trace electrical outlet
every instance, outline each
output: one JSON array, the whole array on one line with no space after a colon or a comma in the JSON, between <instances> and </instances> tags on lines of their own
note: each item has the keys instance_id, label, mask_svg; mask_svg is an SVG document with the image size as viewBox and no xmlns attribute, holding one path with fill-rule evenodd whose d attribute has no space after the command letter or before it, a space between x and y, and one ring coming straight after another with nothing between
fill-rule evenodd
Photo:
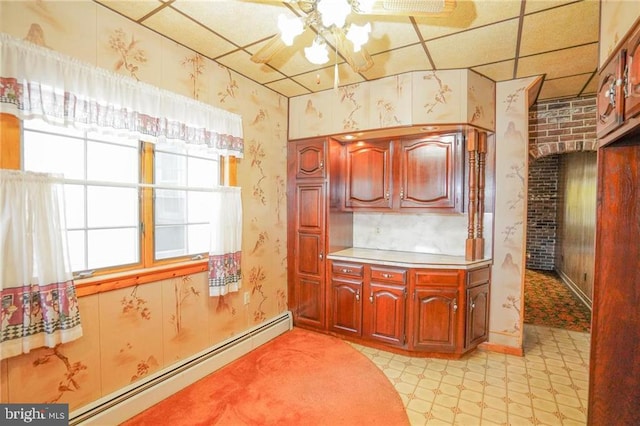
<instances>
[{"instance_id":1,"label":"electrical outlet","mask_svg":"<svg viewBox=\"0 0 640 426\"><path fill-rule=\"evenodd\" d=\"M244 292L244 304L246 305L250 303L250 293L248 292Z\"/></svg>"}]
</instances>

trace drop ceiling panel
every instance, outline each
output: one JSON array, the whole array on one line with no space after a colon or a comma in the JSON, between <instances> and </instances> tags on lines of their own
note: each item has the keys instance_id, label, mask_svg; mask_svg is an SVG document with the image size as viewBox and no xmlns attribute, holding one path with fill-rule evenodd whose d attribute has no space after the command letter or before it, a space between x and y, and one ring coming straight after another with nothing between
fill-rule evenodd
<instances>
[{"instance_id":1,"label":"drop ceiling panel","mask_svg":"<svg viewBox=\"0 0 640 426\"><path fill-rule=\"evenodd\" d=\"M412 71L425 70L431 70L432 67L424 50L421 44L417 44L409 47L398 49L372 56L374 64L369 70L362 72L367 80L371 80Z\"/></svg>"},{"instance_id":2,"label":"drop ceiling panel","mask_svg":"<svg viewBox=\"0 0 640 426\"><path fill-rule=\"evenodd\" d=\"M504 22L461 33L427 42L426 44L437 69L468 68L515 58L516 51L516 43L518 31L518 19L513 19Z\"/></svg>"},{"instance_id":3,"label":"drop ceiling panel","mask_svg":"<svg viewBox=\"0 0 640 426\"><path fill-rule=\"evenodd\" d=\"M172 5L172 7L186 14L211 29L224 38L232 40L238 45L243 46L268 37L278 33L277 21L280 14L290 17L296 16L290 9L277 2L260 4L257 8L255 3L238 1L208 1L176 0Z\"/></svg>"},{"instance_id":4,"label":"drop ceiling panel","mask_svg":"<svg viewBox=\"0 0 640 426\"><path fill-rule=\"evenodd\" d=\"M333 88L334 84L334 66L330 66L325 68L312 72L296 76L293 79L312 91L320 91ZM357 83L364 81L363 77L353 71L348 64L344 63L338 66L338 71L339 85L342 86Z\"/></svg>"},{"instance_id":5,"label":"drop ceiling panel","mask_svg":"<svg viewBox=\"0 0 640 426\"><path fill-rule=\"evenodd\" d=\"M515 60L507 60L509 61L504 61L476 67L471 68L475 71L495 81L500 81L509 80L513 78Z\"/></svg>"},{"instance_id":6,"label":"drop ceiling panel","mask_svg":"<svg viewBox=\"0 0 640 426\"><path fill-rule=\"evenodd\" d=\"M594 72L597 68L597 55L598 47L597 42L593 44L536 55L521 58L518 63L517 77L524 77L536 75L546 74L546 79L552 79Z\"/></svg>"},{"instance_id":7,"label":"drop ceiling panel","mask_svg":"<svg viewBox=\"0 0 640 426\"><path fill-rule=\"evenodd\" d=\"M475 28L518 17L521 8L519 1L504 1L500 2L492 1L458 1L456 8L450 17L438 18L416 18L416 22L423 37L426 40L460 32Z\"/></svg>"},{"instance_id":8,"label":"drop ceiling panel","mask_svg":"<svg viewBox=\"0 0 640 426\"><path fill-rule=\"evenodd\" d=\"M265 86L287 97L292 97L307 94L311 92L303 87L293 80L289 79L282 80L265 84Z\"/></svg>"},{"instance_id":9,"label":"drop ceiling panel","mask_svg":"<svg viewBox=\"0 0 640 426\"><path fill-rule=\"evenodd\" d=\"M227 55L218 58L217 62L231 69L242 69L245 76L261 84L267 83L285 78L285 76L267 64L263 64L252 62L250 59L251 54L244 51L237 51Z\"/></svg>"},{"instance_id":10,"label":"drop ceiling panel","mask_svg":"<svg viewBox=\"0 0 640 426\"><path fill-rule=\"evenodd\" d=\"M582 74L584 75L579 75L554 79L545 80L545 81L538 97L539 100L560 98L573 96L574 93L580 92L582 88L586 86L592 74Z\"/></svg>"},{"instance_id":11,"label":"drop ceiling panel","mask_svg":"<svg viewBox=\"0 0 640 426\"><path fill-rule=\"evenodd\" d=\"M523 22L523 32L520 50L520 54L524 56L596 42L599 36L599 8L593 7L589 2L585 1L525 16ZM570 15L572 19L565 19Z\"/></svg>"},{"instance_id":12,"label":"drop ceiling panel","mask_svg":"<svg viewBox=\"0 0 640 426\"><path fill-rule=\"evenodd\" d=\"M97 2L106 6L135 21L147 15L154 10L163 5L163 2L156 0L142 0L134 1L112 0L97 0Z\"/></svg>"},{"instance_id":13,"label":"drop ceiling panel","mask_svg":"<svg viewBox=\"0 0 640 426\"><path fill-rule=\"evenodd\" d=\"M353 22L359 25L363 25L370 21L372 28L369 41L366 43L367 50L370 54L374 54L421 42L418 34L411 23L409 17L387 17L371 22L370 20L372 16L364 15L359 15L353 18Z\"/></svg>"},{"instance_id":14,"label":"drop ceiling panel","mask_svg":"<svg viewBox=\"0 0 640 426\"><path fill-rule=\"evenodd\" d=\"M167 7L144 20L143 24L156 31L210 58L214 58L237 49L237 47L194 22L183 15L172 9Z\"/></svg>"}]
</instances>

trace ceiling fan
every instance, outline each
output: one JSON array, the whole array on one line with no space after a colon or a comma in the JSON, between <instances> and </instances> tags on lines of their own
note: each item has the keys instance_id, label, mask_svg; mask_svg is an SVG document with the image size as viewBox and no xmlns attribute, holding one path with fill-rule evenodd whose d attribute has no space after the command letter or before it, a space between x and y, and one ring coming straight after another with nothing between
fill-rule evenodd
<instances>
[{"instance_id":1,"label":"ceiling fan","mask_svg":"<svg viewBox=\"0 0 640 426\"><path fill-rule=\"evenodd\" d=\"M333 40L333 46L355 72L367 71L373 64L373 60L362 45L367 41L371 27L369 23L360 26L346 21L351 12L358 15L379 15L439 17L449 15L456 8L456 0L284 0L284 2L298 7L292 9L300 17L289 19L283 16L279 17L278 26L281 32L275 35L258 51L250 59L257 63L267 63L286 47L292 45L294 37L309 29L316 34L313 44L305 49L305 55L310 62L320 64L328 61L327 43ZM283 2L283 0L252 0L260 2Z\"/></svg>"}]
</instances>

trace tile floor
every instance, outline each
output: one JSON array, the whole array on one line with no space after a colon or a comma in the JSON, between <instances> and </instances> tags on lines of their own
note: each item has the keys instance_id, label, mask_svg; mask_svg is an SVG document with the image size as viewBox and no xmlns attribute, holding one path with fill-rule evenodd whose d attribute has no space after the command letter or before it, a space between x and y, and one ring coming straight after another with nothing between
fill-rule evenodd
<instances>
[{"instance_id":1,"label":"tile floor","mask_svg":"<svg viewBox=\"0 0 640 426\"><path fill-rule=\"evenodd\" d=\"M354 344L352 345L372 360L387 376L394 385L402 399L412 425L585 425L587 413L588 381L588 366L590 347L590 334L527 324L525 328L524 357L477 350L459 360L446 360L427 358L412 358Z\"/></svg>"}]
</instances>

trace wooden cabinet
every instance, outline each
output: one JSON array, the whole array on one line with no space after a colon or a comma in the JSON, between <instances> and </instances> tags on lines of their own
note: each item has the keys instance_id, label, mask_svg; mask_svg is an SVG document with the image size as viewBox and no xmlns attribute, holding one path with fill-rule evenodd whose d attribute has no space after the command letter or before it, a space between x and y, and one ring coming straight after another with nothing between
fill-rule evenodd
<instances>
[{"instance_id":1,"label":"wooden cabinet","mask_svg":"<svg viewBox=\"0 0 640 426\"><path fill-rule=\"evenodd\" d=\"M625 70L623 74L624 79L625 113L625 118L631 118L640 114L640 25L633 32L623 51L626 56Z\"/></svg>"},{"instance_id":2,"label":"wooden cabinet","mask_svg":"<svg viewBox=\"0 0 640 426\"><path fill-rule=\"evenodd\" d=\"M345 182L345 206L349 208L368 208L389 209L393 207L391 198L393 171L391 141L379 141L375 142L357 142L346 147Z\"/></svg>"},{"instance_id":3,"label":"wooden cabinet","mask_svg":"<svg viewBox=\"0 0 640 426\"><path fill-rule=\"evenodd\" d=\"M420 269L412 271L412 277L414 286L413 291L412 311L411 316L413 320L412 339L412 348L416 350L451 353L460 348L459 327L463 320L461 316L464 312L461 308L460 289L463 272L456 270L426 270Z\"/></svg>"},{"instance_id":4,"label":"wooden cabinet","mask_svg":"<svg viewBox=\"0 0 640 426\"><path fill-rule=\"evenodd\" d=\"M326 154L327 148L324 138L308 140L295 143L294 149L289 151L294 162L294 171L296 179L307 178L323 178L327 175L325 173L327 161Z\"/></svg>"},{"instance_id":5,"label":"wooden cabinet","mask_svg":"<svg viewBox=\"0 0 640 426\"><path fill-rule=\"evenodd\" d=\"M487 340L489 331L490 272L490 268L481 268L467 272L466 287L466 316L465 349L470 349Z\"/></svg>"},{"instance_id":6,"label":"wooden cabinet","mask_svg":"<svg viewBox=\"0 0 640 426\"><path fill-rule=\"evenodd\" d=\"M362 330L362 300L364 277L363 273L364 265L358 264L339 262L331 262L331 296L330 300L331 308L330 330L341 334L355 336L361 336Z\"/></svg>"},{"instance_id":7,"label":"wooden cabinet","mask_svg":"<svg viewBox=\"0 0 640 426\"><path fill-rule=\"evenodd\" d=\"M364 336L370 339L397 346L403 346L405 342L405 327L407 283L407 271L403 269L371 265L369 269L370 273L367 291L369 303L364 303L363 315L365 319L363 330Z\"/></svg>"},{"instance_id":8,"label":"wooden cabinet","mask_svg":"<svg viewBox=\"0 0 640 426\"><path fill-rule=\"evenodd\" d=\"M356 142L346 146L345 179L345 208L356 210L388 211L397 210L412 210L461 211L463 203L462 195L463 181L463 142L461 134L446 134L426 137Z\"/></svg>"},{"instance_id":9,"label":"wooden cabinet","mask_svg":"<svg viewBox=\"0 0 640 426\"><path fill-rule=\"evenodd\" d=\"M406 270L398 268L384 267L373 265L332 261L331 266L331 295L330 302L331 306L330 331L349 336L360 337L364 339L382 342L389 345L403 346L405 342L406 292Z\"/></svg>"},{"instance_id":10,"label":"wooden cabinet","mask_svg":"<svg viewBox=\"0 0 640 426\"><path fill-rule=\"evenodd\" d=\"M288 237L291 242L288 246L289 302L296 324L317 328L324 328L326 324L325 269L326 239L327 182L325 178L326 150L326 143L324 139L289 144L289 157L294 159L290 164L288 176L289 193L288 208L290 219L288 223Z\"/></svg>"},{"instance_id":11,"label":"wooden cabinet","mask_svg":"<svg viewBox=\"0 0 640 426\"><path fill-rule=\"evenodd\" d=\"M295 255L294 260L295 267L294 288L295 299L294 316L299 322L316 327L324 327L324 293L325 289L324 284L325 211L324 211L326 200L325 182L311 182L309 183L297 183L296 188L296 206L294 251Z\"/></svg>"},{"instance_id":12,"label":"wooden cabinet","mask_svg":"<svg viewBox=\"0 0 640 426\"><path fill-rule=\"evenodd\" d=\"M600 73L598 86L597 99L597 107L596 130L598 138L601 138L619 127L623 120L624 112L624 100L622 86L623 71L625 64L625 53L622 51L612 59Z\"/></svg>"},{"instance_id":13,"label":"wooden cabinet","mask_svg":"<svg viewBox=\"0 0 640 426\"><path fill-rule=\"evenodd\" d=\"M400 157L399 190L398 195L400 208L420 208L424 207L442 209L459 210L462 204L463 170L462 142L461 135L454 134L411 140L403 140L400 145Z\"/></svg>"}]
</instances>

